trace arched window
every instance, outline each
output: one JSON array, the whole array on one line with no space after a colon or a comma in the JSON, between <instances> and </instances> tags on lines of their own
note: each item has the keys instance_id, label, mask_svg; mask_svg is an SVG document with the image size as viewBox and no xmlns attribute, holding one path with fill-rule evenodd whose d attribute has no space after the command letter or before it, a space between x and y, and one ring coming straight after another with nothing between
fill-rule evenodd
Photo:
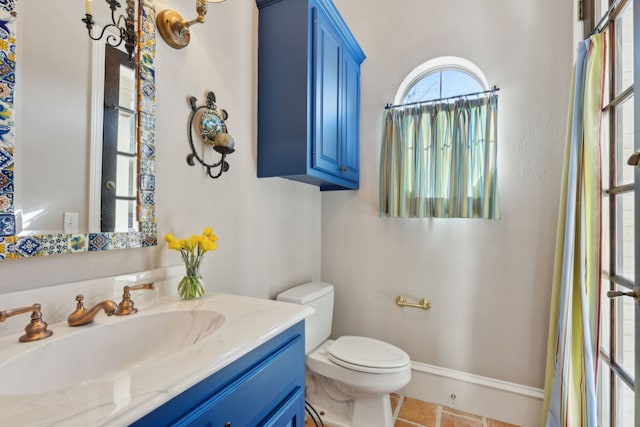
<instances>
[{"instance_id":1,"label":"arched window","mask_svg":"<svg viewBox=\"0 0 640 427\"><path fill-rule=\"evenodd\" d=\"M447 56L433 59L426 62L417 67L407 76L399 87L394 100L394 104L403 104L433 100L489 90L489 86L483 73L475 64L462 58Z\"/></svg>"},{"instance_id":2,"label":"arched window","mask_svg":"<svg viewBox=\"0 0 640 427\"><path fill-rule=\"evenodd\" d=\"M397 91L394 104L385 108L380 167L380 212L382 216L412 218L500 218L497 200L496 134L497 130L497 88L490 89L482 71L469 61L454 57L441 57L427 62L413 70L405 79Z\"/></svg>"}]
</instances>

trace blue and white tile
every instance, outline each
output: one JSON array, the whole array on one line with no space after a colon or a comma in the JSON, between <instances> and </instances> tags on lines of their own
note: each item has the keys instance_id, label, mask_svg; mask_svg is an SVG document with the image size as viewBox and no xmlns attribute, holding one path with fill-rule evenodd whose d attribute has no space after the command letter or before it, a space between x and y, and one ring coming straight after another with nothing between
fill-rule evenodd
<instances>
[{"instance_id":1,"label":"blue and white tile","mask_svg":"<svg viewBox=\"0 0 640 427\"><path fill-rule=\"evenodd\" d=\"M88 236L88 251L96 251L105 250L109 249L110 240L107 233L90 233Z\"/></svg>"},{"instance_id":2,"label":"blue and white tile","mask_svg":"<svg viewBox=\"0 0 640 427\"><path fill-rule=\"evenodd\" d=\"M36 236L25 236L21 237L16 237L15 252L18 257L32 257L41 255L42 246L38 237Z\"/></svg>"},{"instance_id":3,"label":"blue and white tile","mask_svg":"<svg viewBox=\"0 0 640 427\"><path fill-rule=\"evenodd\" d=\"M42 254L43 256L59 254L63 254L70 253L71 249L69 244L69 240L72 235L68 234L49 234L41 236Z\"/></svg>"}]
</instances>

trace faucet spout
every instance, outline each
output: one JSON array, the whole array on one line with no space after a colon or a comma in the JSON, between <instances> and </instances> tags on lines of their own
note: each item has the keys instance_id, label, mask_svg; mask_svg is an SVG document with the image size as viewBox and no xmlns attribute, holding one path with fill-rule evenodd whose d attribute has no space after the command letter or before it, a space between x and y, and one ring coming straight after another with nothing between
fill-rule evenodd
<instances>
[{"instance_id":1,"label":"faucet spout","mask_svg":"<svg viewBox=\"0 0 640 427\"><path fill-rule=\"evenodd\" d=\"M92 322L99 311L102 310L109 316L118 313L118 307L117 303L111 300L105 300L100 302L90 309L89 310L85 309L82 301L85 298L80 294L76 296L77 306L75 311L68 316L67 321L70 326L81 326Z\"/></svg>"}]
</instances>

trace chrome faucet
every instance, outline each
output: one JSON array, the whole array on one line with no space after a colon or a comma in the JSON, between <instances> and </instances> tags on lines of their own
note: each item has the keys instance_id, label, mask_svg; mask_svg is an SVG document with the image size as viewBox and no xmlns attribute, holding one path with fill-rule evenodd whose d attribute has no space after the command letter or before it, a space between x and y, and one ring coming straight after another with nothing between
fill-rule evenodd
<instances>
[{"instance_id":1,"label":"chrome faucet","mask_svg":"<svg viewBox=\"0 0 640 427\"><path fill-rule=\"evenodd\" d=\"M52 335L54 333L47 329L47 323L42 318L41 305L36 303L32 306L22 307L4 311L0 311L0 322L5 321L8 317L29 312L32 312L31 317L31 321L25 328L26 333L19 338L19 342L30 342L46 338Z\"/></svg>"},{"instance_id":2,"label":"chrome faucet","mask_svg":"<svg viewBox=\"0 0 640 427\"><path fill-rule=\"evenodd\" d=\"M118 304L111 300L105 300L100 302L89 310L85 309L82 302L84 297L81 293L76 296L77 305L76 310L68 316L67 321L70 326L79 326L91 323L98 312L102 309L109 316L118 313Z\"/></svg>"}]
</instances>

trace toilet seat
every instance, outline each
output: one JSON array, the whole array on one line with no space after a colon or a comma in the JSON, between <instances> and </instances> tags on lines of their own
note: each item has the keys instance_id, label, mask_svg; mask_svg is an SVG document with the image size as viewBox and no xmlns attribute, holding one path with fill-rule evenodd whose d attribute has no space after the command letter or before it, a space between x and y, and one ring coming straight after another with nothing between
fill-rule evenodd
<instances>
[{"instance_id":1,"label":"toilet seat","mask_svg":"<svg viewBox=\"0 0 640 427\"><path fill-rule=\"evenodd\" d=\"M388 343L371 338L356 336L343 336L334 341L329 348L327 354L327 358L332 362L345 368L357 371L369 373L393 373L403 371L411 361L408 354L402 350Z\"/></svg>"}]
</instances>

